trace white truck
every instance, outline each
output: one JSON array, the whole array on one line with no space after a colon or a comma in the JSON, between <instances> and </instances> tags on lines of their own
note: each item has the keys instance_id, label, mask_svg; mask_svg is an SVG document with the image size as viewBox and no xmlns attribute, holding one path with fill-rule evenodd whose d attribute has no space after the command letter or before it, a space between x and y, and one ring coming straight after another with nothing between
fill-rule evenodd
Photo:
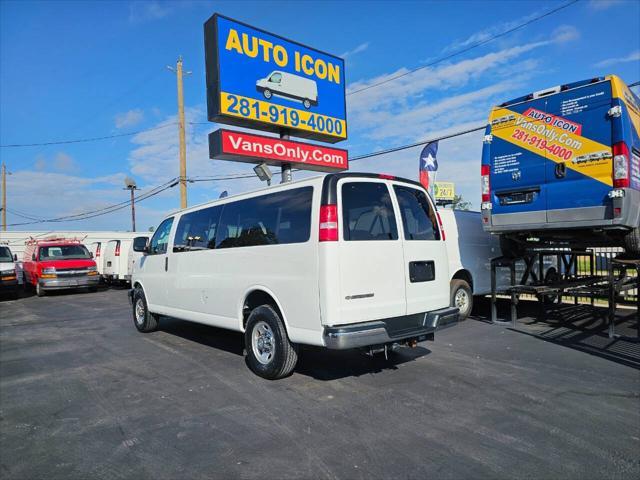
<instances>
[{"instance_id":1,"label":"white truck","mask_svg":"<svg viewBox=\"0 0 640 480\"><path fill-rule=\"evenodd\" d=\"M314 80L290 73L279 71L273 71L266 77L257 81L256 86L257 90L261 92L266 99L270 99L274 95L285 97L302 102L305 109L310 109L312 105L318 105L318 96L317 85Z\"/></svg>"},{"instance_id":2,"label":"white truck","mask_svg":"<svg viewBox=\"0 0 640 480\"><path fill-rule=\"evenodd\" d=\"M281 378L292 373L298 358L298 345L305 344L334 349L363 348L370 352L385 351L395 344L416 345L418 341L433 339L437 326L457 321L458 310L449 306L449 283L447 251L433 204L420 183L384 175L354 173L340 173L302 180L218 200L171 214L162 221L149 242L134 240L134 248L146 254L135 266L130 294L134 325L141 333L157 330L159 317L165 315L244 333L248 365L254 373L268 379Z\"/></svg>"}]
</instances>

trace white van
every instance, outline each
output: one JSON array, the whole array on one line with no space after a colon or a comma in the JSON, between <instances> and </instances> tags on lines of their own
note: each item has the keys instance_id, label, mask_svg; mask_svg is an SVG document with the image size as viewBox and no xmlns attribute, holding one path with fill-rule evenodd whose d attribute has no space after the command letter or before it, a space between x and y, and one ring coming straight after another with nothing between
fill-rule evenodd
<instances>
[{"instance_id":1,"label":"white van","mask_svg":"<svg viewBox=\"0 0 640 480\"><path fill-rule=\"evenodd\" d=\"M279 96L288 97L302 102L304 107L309 110L312 105L318 105L317 83L311 79L290 73L279 71L274 71L266 77L257 81L256 86L257 90L261 92L266 99L270 99L274 94Z\"/></svg>"},{"instance_id":2,"label":"white van","mask_svg":"<svg viewBox=\"0 0 640 480\"><path fill-rule=\"evenodd\" d=\"M111 240L106 243L103 253L103 276L107 282L125 282L130 281L129 270L129 254L132 241L128 239L122 239L118 240Z\"/></svg>"},{"instance_id":3,"label":"white van","mask_svg":"<svg viewBox=\"0 0 640 480\"><path fill-rule=\"evenodd\" d=\"M449 306L449 279L447 253L433 204L423 188L416 182L383 175L340 173L280 185L259 191L222 199L175 213L162 221L146 247L144 239L134 239L134 250L146 253L134 270L131 294L135 327L143 333L157 329L159 314L244 332L248 366L257 374L270 380L291 374L296 364L299 343L337 349L364 347L377 352L397 343L415 346L417 341L432 339L438 325L457 321L458 310Z\"/></svg>"},{"instance_id":4,"label":"white van","mask_svg":"<svg viewBox=\"0 0 640 480\"><path fill-rule=\"evenodd\" d=\"M129 244L127 264L127 273L126 277L127 281L131 280L136 263L138 263L140 259L144 254L143 252L134 250L134 241L130 241ZM149 235L145 236L143 235L135 238L145 239L138 242L145 241L145 245L149 238Z\"/></svg>"},{"instance_id":5,"label":"white van","mask_svg":"<svg viewBox=\"0 0 640 480\"><path fill-rule=\"evenodd\" d=\"M460 320L466 319L471 313L473 306L473 296L491 295L491 260L502 255L499 237L484 231L480 212L445 209L438 210L444 226L449 264L451 292L451 306L457 307L460 311ZM496 281L499 288L506 288L510 282L507 270L498 268ZM546 256L544 265L545 279L556 274L556 269L551 258ZM519 261L516 265L517 277L521 278L525 270L525 265L523 261ZM531 269L536 275L539 269L538 265L534 264Z\"/></svg>"},{"instance_id":6,"label":"white van","mask_svg":"<svg viewBox=\"0 0 640 480\"><path fill-rule=\"evenodd\" d=\"M102 276L103 274L103 265L102 246L102 242L98 241L90 244L89 249L92 254L97 267L98 274Z\"/></svg>"}]
</instances>

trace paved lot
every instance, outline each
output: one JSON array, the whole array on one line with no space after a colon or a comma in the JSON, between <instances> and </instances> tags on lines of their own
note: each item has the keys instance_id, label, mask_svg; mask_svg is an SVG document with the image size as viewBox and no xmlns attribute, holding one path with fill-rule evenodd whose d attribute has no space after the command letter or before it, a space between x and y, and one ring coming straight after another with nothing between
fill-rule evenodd
<instances>
[{"instance_id":1,"label":"paved lot","mask_svg":"<svg viewBox=\"0 0 640 480\"><path fill-rule=\"evenodd\" d=\"M243 362L241 335L170 319L163 319L160 332L144 335L134 330L125 290L107 290L96 293L63 294L0 302L0 475L4 478L295 478L637 478L640 474L640 358L637 345L611 341L601 334L598 321L581 316L576 327L566 324L521 322L517 331L488 324L480 316L437 334L436 340L399 353L391 362L354 352L332 353L307 347L293 376L275 383L252 375Z\"/></svg>"}]
</instances>

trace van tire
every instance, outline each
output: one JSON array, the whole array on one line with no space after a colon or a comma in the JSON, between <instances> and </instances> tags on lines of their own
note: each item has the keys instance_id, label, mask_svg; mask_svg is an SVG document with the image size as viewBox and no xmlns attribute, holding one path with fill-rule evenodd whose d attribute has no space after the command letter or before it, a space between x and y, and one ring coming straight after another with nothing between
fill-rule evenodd
<instances>
[{"instance_id":1,"label":"van tire","mask_svg":"<svg viewBox=\"0 0 640 480\"><path fill-rule=\"evenodd\" d=\"M267 304L259 306L252 310L248 318L245 330L245 344L247 365L255 374L265 379L274 380L289 376L293 371L297 363L298 357L298 346L290 342L281 318L273 307ZM258 348L258 341L266 338L270 341L273 348L270 359L267 353L259 353ZM261 360L259 355L263 355Z\"/></svg>"},{"instance_id":2,"label":"van tire","mask_svg":"<svg viewBox=\"0 0 640 480\"><path fill-rule=\"evenodd\" d=\"M134 324L138 331L144 333L148 333L157 330L158 326L159 315L151 313L148 309L146 298L142 289L138 287L134 290L132 311Z\"/></svg>"},{"instance_id":3,"label":"van tire","mask_svg":"<svg viewBox=\"0 0 640 480\"><path fill-rule=\"evenodd\" d=\"M459 279L453 279L450 284L451 297L450 306L460 308L459 317L459 321L467 320L473 308L473 294L470 285L465 280Z\"/></svg>"},{"instance_id":4,"label":"van tire","mask_svg":"<svg viewBox=\"0 0 640 480\"><path fill-rule=\"evenodd\" d=\"M39 297L43 297L47 294L46 293L42 288L38 280L35 285L35 291L37 296Z\"/></svg>"},{"instance_id":5,"label":"van tire","mask_svg":"<svg viewBox=\"0 0 640 480\"><path fill-rule=\"evenodd\" d=\"M640 254L640 227L636 227L629 232L625 237L625 248L627 253L636 254Z\"/></svg>"},{"instance_id":6,"label":"van tire","mask_svg":"<svg viewBox=\"0 0 640 480\"><path fill-rule=\"evenodd\" d=\"M272 92L268 89L264 89L263 91L263 95L266 99L270 99L272 96Z\"/></svg>"},{"instance_id":7,"label":"van tire","mask_svg":"<svg viewBox=\"0 0 640 480\"><path fill-rule=\"evenodd\" d=\"M304 99L303 101L303 105L305 109L310 109L311 107L311 101L308 99Z\"/></svg>"}]
</instances>

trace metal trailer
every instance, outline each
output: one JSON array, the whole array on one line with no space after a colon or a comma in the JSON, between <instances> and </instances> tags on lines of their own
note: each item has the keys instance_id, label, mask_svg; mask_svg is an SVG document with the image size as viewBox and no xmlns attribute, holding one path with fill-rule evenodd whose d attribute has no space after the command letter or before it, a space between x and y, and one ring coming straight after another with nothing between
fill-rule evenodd
<instances>
[{"instance_id":1,"label":"metal trailer","mask_svg":"<svg viewBox=\"0 0 640 480\"><path fill-rule=\"evenodd\" d=\"M608 302L606 319L610 338L620 338L636 342L640 341L640 323L637 324L635 337L627 337L617 334L615 330L615 313L618 305L628 305L635 306L640 316L640 256L635 255L621 254L607 260L606 271L595 270L595 253L593 249L576 250L558 249L530 249L521 257L498 257L491 260L491 319L494 324L516 327L518 317L517 308L521 294L535 297L538 302L538 319L543 320L550 304L562 302L563 297L573 297L575 305L582 298L588 299L593 307L597 298ZM548 257L555 257L557 268L557 275L540 278L532 266L537 264L542 266ZM508 295L510 302L510 319L506 321L499 320L497 310L497 295ZM498 269L509 269L510 286L500 289L497 285ZM516 264L520 261L524 261L526 268L521 278L517 279ZM629 296L635 289L635 296Z\"/></svg>"}]
</instances>

